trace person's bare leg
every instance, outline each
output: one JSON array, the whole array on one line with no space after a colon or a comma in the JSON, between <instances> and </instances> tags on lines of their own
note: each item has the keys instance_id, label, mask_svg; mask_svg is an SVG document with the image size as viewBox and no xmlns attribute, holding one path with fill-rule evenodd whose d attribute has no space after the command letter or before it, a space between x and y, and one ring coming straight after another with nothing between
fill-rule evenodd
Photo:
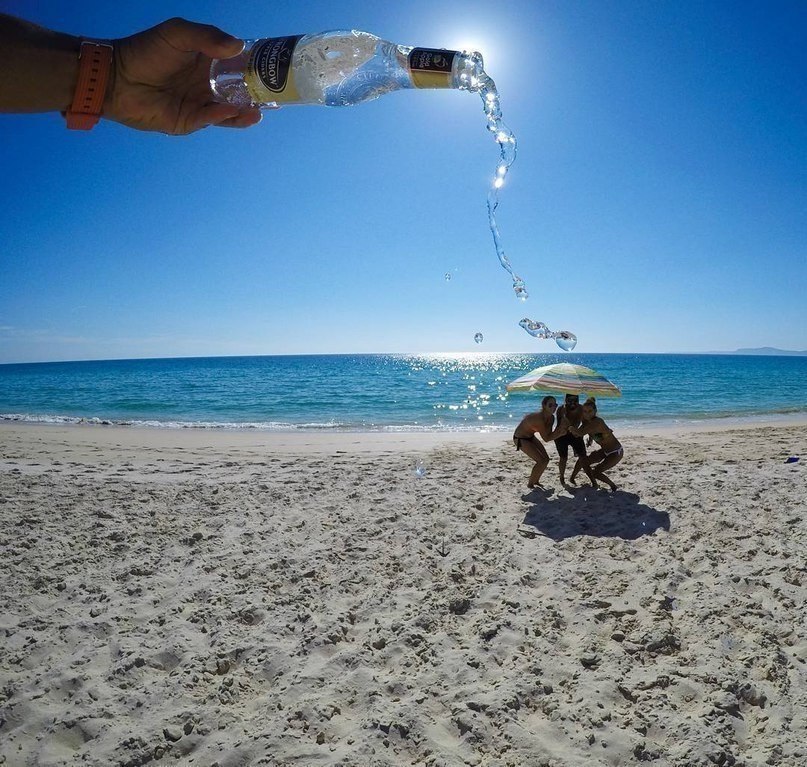
<instances>
[{"instance_id":1,"label":"person's bare leg","mask_svg":"<svg viewBox=\"0 0 807 767\"><path fill-rule=\"evenodd\" d=\"M598 469L594 474L595 478L607 484L612 491L617 490L617 485L609 478L602 472L602 469Z\"/></svg>"},{"instance_id":2,"label":"person's bare leg","mask_svg":"<svg viewBox=\"0 0 807 767\"><path fill-rule=\"evenodd\" d=\"M581 466L591 483L594 488L597 489L598 485L595 477L595 473L591 467L587 456L579 456L576 466Z\"/></svg>"},{"instance_id":3,"label":"person's bare leg","mask_svg":"<svg viewBox=\"0 0 807 767\"><path fill-rule=\"evenodd\" d=\"M596 468L593 473L594 478L601 480L607 484L613 492L617 489L617 485L609 478L603 472L617 465L622 459L624 453L618 452L606 457Z\"/></svg>"},{"instance_id":4,"label":"person's bare leg","mask_svg":"<svg viewBox=\"0 0 807 767\"><path fill-rule=\"evenodd\" d=\"M537 461L530 475L528 482L528 488L539 487L544 487L540 484L540 480L543 473L548 465L549 461L548 457Z\"/></svg>"},{"instance_id":5,"label":"person's bare leg","mask_svg":"<svg viewBox=\"0 0 807 767\"><path fill-rule=\"evenodd\" d=\"M592 469L587 458L582 457L578 457L574 469L570 478L570 484L575 485L576 483L576 478L582 468L594 489L599 488L595 477L595 473Z\"/></svg>"},{"instance_id":6,"label":"person's bare leg","mask_svg":"<svg viewBox=\"0 0 807 767\"><path fill-rule=\"evenodd\" d=\"M584 470L592 485L596 490L598 487L595 475L595 471L591 466L601 459L601 451L597 450L589 455L578 455L576 463L570 481L572 483L581 469Z\"/></svg>"},{"instance_id":7,"label":"person's bare leg","mask_svg":"<svg viewBox=\"0 0 807 767\"><path fill-rule=\"evenodd\" d=\"M561 485L566 486L565 473L567 465L568 456L566 455L559 454L559 474Z\"/></svg>"},{"instance_id":8,"label":"person's bare leg","mask_svg":"<svg viewBox=\"0 0 807 767\"><path fill-rule=\"evenodd\" d=\"M549 458L547 453L543 446L536 442L532 441L522 440L520 450L530 457L535 463L527 483L530 489L537 485L540 486L540 478L549 463Z\"/></svg>"}]
</instances>

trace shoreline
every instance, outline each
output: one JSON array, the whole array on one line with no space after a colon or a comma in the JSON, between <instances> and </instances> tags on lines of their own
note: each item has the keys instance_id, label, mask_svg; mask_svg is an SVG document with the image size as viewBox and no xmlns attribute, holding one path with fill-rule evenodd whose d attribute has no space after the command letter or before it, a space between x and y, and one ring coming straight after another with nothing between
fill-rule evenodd
<instances>
[{"instance_id":1,"label":"shoreline","mask_svg":"<svg viewBox=\"0 0 807 767\"><path fill-rule=\"evenodd\" d=\"M483 431L280 431L251 429L165 428L150 426L86 423L67 424L20 421L0 421L0 444L8 438L45 445L52 441L113 447L164 449L206 448L215 450L238 449L255 449L273 453L294 452L337 453L423 452L453 445L469 448L490 448L511 443L511 431L503 429ZM630 426L615 424L616 435L623 441L650 437L673 438L691 435L770 429L807 428L807 414L777 418L731 419L712 419L694 422L657 423Z\"/></svg>"}]
</instances>

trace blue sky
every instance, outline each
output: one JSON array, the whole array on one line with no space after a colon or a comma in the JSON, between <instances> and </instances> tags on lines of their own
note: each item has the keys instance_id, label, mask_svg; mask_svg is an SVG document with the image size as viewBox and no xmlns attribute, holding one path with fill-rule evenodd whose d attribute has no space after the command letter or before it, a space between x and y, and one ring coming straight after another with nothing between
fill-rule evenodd
<instances>
[{"instance_id":1,"label":"blue sky","mask_svg":"<svg viewBox=\"0 0 807 767\"><path fill-rule=\"evenodd\" d=\"M186 138L139 133L105 121L90 133L68 132L58 114L0 116L0 165L3 175L0 233L0 362L189 355L371 352L487 351L556 352L555 342L532 339L517 324L525 316L577 334L579 352L703 351L762 345L807 349L807 59L804 55L807 7L803 2L447 1L392 3L327 0L292 3L190 1L120 3L4 2L1 9L61 31L103 37L125 36L174 15L210 23L245 38L353 27L405 45L480 48L501 95L504 118L519 140L518 156L500 196L499 223L506 252L531 294L520 303L497 260L486 218L485 197L498 157L476 94L406 90L354 108L289 107L266 114L261 124L245 132L211 129Z\"/></svg>"}]
</instances>

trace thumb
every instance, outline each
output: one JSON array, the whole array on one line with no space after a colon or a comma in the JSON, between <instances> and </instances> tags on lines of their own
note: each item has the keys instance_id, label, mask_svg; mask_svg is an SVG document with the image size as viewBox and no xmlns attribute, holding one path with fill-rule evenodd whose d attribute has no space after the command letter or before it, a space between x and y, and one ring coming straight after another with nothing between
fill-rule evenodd
<instances>
[{"instance_id":1,"label":"thumb","mask_svg":"<svg viewBox=\"0 0 807 767\"><path fill-rule=\"evenodd\" d=\"M214 26L196 23L177 17L168 20L157 26L157 30L162 38L172 47L179 51L186 52L200 52L211 58L229 58L237 55L244 49L244 42Z\"/></svg>"}]
</instances>

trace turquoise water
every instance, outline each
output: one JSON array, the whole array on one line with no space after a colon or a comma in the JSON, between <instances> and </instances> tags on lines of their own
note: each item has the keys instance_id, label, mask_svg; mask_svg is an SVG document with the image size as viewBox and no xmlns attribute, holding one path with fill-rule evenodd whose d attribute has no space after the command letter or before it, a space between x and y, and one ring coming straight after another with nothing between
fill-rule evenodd
<instances>
[{"instance_id":1,"label":"turquoise water","mask_svg":"<svg viewBox=\"0 0 807 767\"><path fill-rule=\"evenodd\" d=\"M509 430L525 412L538 408L542 394L505 394L505 383L538 366L561 361L583 364L594 368L622 387L623 398L599 400L600 413L607 421L625 425L653 422L685 422L713 418L736 418L807 413L807 357L718 355L476 354L454 355L321 355L128 360L0 365L0 420L59 422L93 420L169 427L250 428L273 430Z\"/></svg>"}]
</instances>

